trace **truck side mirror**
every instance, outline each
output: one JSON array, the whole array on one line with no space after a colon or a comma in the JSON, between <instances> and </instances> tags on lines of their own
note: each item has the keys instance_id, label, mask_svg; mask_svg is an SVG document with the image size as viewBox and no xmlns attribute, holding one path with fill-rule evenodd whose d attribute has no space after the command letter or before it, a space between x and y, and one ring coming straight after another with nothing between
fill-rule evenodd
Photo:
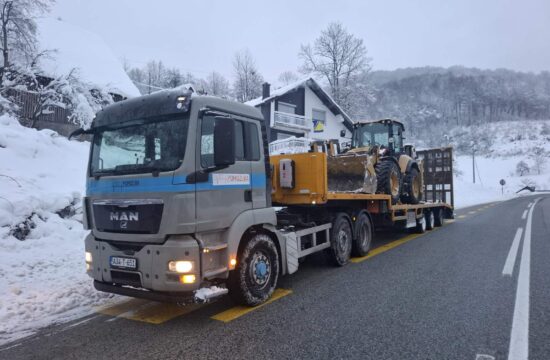
<instances>
[{"instance_id":1,"label":"truck side mirror","mask_svg":"<svg viewBox=\"0 0 550 360\"><path fill-rule=\"evenodd\" d=\"M346 130L341 130L340 133L340 137L345 137L346 135Z\"/></svg>"},{"instance_id":2,"label":"truck side mirror","mask_svg":"<svg viewBox=\"0 0 550 360\"><path fill-rule=\"evenodd\" d=\"M214 131L214 165L217 167L231 165L235 163L235 123L233 119L224 117L215 118Z\"/></svg>"}]
</instances>

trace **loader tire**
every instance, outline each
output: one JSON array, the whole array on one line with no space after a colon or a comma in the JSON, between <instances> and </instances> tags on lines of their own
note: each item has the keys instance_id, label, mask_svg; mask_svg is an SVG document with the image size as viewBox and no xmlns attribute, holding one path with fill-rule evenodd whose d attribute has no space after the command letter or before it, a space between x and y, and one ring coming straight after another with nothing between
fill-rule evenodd
<instances>
[{"instance_id":1,"label":"loader tire","mask_svg":"<svg viewBox=\"0 0 550 360\"><path fill-rule=\"evenodd\" d=\"M400 170L398 165L394 161L388 160L381 160L375 167L376 174L377 178L377 193L382 194L386 194L391 195L392 204L396 204L399 200L401 195L401 191L402 179Z\"/></svg>"},{"instance_id":2,"label":"loader tire","mask_svg":"<svg viewBox=\"0 0 550 360\"><path fill-rule=\"evenodd\" d=\"M255 306L263 303L269 299L276 287L279 274L279 255L275 244L269 235L259 233L254 235L247 241L239 252L237 266L235 270L231 271L228 281L229 295L237 302L243 305L250 306Z\"/></svg>"},{"instance_id":3,"label":"loader tire","mask_svg":"<svg viewBox=\"0 0 550 360\"><path fill-rule=\"evenodd\" d=\"M411 171L406 174L403 183L403 193L401 197L402 202L408 204L418 204L422 197L422 183L419 172L416 168L412 168Z\"/></svg>"}]
</instances>

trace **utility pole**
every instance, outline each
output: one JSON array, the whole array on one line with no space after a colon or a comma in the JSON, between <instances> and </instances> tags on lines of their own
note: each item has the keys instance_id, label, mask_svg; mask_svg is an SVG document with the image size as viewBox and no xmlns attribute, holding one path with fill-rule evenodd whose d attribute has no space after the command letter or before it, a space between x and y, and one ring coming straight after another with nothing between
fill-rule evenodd
<instances>
[{"instance_id":1,"label":"utility pole","mask_svg":"<svg viewBox=\"0 0 550 360\"><path fill-rule=\"evenodd\" d=\"M473 177L473 182L475 185L475 180L476 176L475 171L475 148L473 148L472 155L472 161Z\"/></svg>"}]
</instances>

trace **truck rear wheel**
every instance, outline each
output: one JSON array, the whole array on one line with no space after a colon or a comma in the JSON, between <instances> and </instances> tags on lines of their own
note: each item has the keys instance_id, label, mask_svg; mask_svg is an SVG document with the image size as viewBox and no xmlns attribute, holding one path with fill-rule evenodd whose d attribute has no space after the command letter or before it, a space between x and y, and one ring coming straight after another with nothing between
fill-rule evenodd
<instances>
[{"instance_id":1,"label":"truck rear wheel","mask_svg":"<svg viewBox=\"0 0 550 360\"><path fill-rule=\"evenodd\" d=\"M354 256L366 256L370 249L372 241L372 226L369 217L364 212L359 214L355 222L354 231L354 238L352 252Z\"/></svg>"},{"instance_id":2,"label":"truck rear wheel","mask_svg":"<svg viewBox=\"0 0 550 360\"><path fill-rule=\"evenodd\" d=\"M248 306L255 306L267 301L272 294L276 287L279 274L279 255L275 244L271 238L265 234L254 234L248 241L241 250L239 255L236 269L231 272L228 282L231 297L239 303Z\"/></svg>"},{"instance_id":3,"label":"truck rear wheel","mask_svg":"<svg viewBox=\"0 0 550 360\"><path fill-rule=\"evenodd\" d=\"M394 161L390 160L381 160L375 167L376 174L377 178L377 193L391 195L392 204L396 204L399 200L401 195L401 185L402 181L401 174L399 167Z\"/></svg>"},{"instance_id":4,"label":"truck rear wheel","mask_svg":"<svg viewBox=\"0 0 550 360\"><path fill-rule=\"evenodd\" d=\"M339 213L337 215L332 223L330 238L331 246L329 249L330 259L338 266L343 266L347 264L351 255L353 237L351 223L349 217L344 213Z\"/></svg>"}]
</instances>

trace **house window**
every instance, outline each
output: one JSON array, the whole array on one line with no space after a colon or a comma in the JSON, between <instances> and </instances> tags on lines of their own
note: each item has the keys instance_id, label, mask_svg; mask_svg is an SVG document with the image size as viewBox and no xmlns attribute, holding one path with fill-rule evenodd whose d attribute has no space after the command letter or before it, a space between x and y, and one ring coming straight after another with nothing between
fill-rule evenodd
<instances>
[{"instance_id":1,"label":"house window","mask_svg":"<svg viewBox=\"0 0 550 360\"><path fill-rule=\"evenodd\" d=\"M294 114L296 113L296 106L291 104L280 102L278 102L278 111L281 112L285 113Z\"/></svg>"},{"instance_id":2,"label":"house window","mask_svg":"<svg viewBox=\"0 0 550 360\"><path fill-rule=\"evenodd\" d=\"M324 132L324 131L326 124L326 112L324 111L313 109L312 112L313 128L315 133Z\"/></svg>"}]
</instances>

